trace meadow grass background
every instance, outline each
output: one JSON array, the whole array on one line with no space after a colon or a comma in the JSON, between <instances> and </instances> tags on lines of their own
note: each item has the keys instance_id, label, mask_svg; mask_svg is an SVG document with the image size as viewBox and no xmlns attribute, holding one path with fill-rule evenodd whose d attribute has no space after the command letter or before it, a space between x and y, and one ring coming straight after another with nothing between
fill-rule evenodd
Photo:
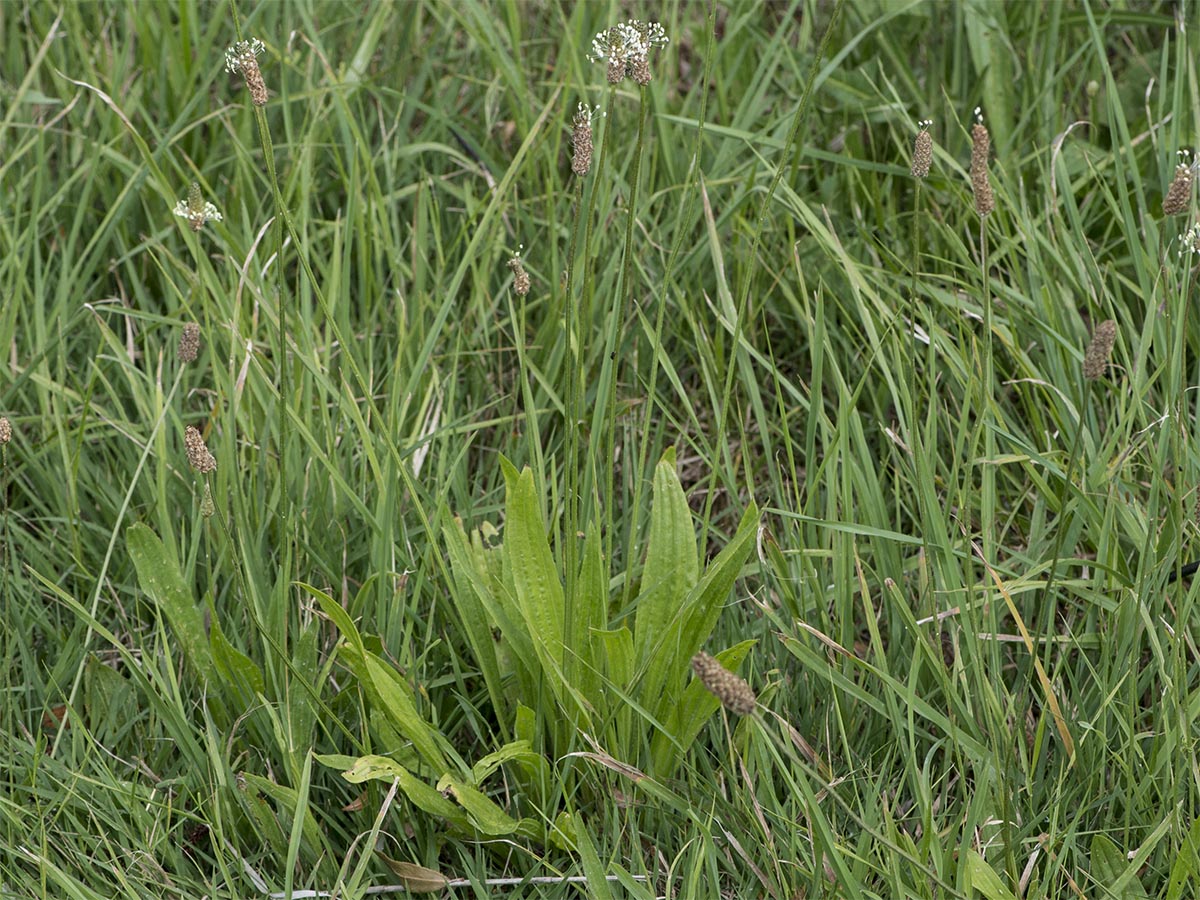
<instances>
[{"instance_id":1,"label":"meadow grass background","mask_svg":"<svg viewBox=\"0 0 1200 900\"><path fill-rule=\"evenodd\" d=\"M306 888L351 897L402 879L376 852L462 880L456 895L666 897L1191 897L1200 889L1200 695L1193 581L1170 576L1198 556L1196 426L1200 364L1193 256L1182 241L1196 215L1164 216L1161 202L1182 150L1197 145L1199 23L1192 3L664 3L184 3L7 3L0 7L0 407L15 435L0 451L0 742L0 896L241 897ZM658 472L677 471L692 515L674 518L703 564L737 542L748 509L753 536L705 649L733 649L760 703L754 716L712 715L670 769L653 770L662 725L635 696L644 667L616 679L622 640L590 676L614 703L603 733L586 733L545 691L516 725L480 668L450 547L456 517L489 548L508 539L503 457L533 473L527 524L545 520L556 572L575 586L579 531L593 528L604 558L605 635L632 626L660 576L646 561ZM652 58L654 81L611 88L588 55L595 32L631 16L663 22L671 43ZM438 782L363 671L369 656L432 743L476 789L436 803ZM990 128L996 209L980 226L967 175L974 107ZM270 99L260 119L222 54L242 34L259 38ZM570 173L570 123L579 103L597 105L597 165L583 182ZM204 486L184 456L184 426L200 427L215 457L213 517L201 516ZM1113 362L1100 380L1084 381L1080 364L1092 329L1109 318L1119 327ZM410 764L417 784L348 780L341 772L365 754ZM194 181L225 216L196 233L170 211ZM908 173L917 121L929 117L935 146L932 173L920 184ZM184 323L203 328L200 358L182 365L175 348ZM508 260L520 247L533 289L516 296ZM486 878L569 877L588 882L487 886ZM481 771L470 767L524 734L530 742Z\"/></svg>"}]
</instances>

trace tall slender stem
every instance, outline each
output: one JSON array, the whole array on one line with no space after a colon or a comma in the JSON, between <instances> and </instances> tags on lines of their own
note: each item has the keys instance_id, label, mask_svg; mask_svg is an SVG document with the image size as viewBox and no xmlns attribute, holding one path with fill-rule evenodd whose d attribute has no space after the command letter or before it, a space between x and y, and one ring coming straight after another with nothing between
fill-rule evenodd
<instances>
[{"instance_id":1,"label":"tall slender stem","mask_svg":"<svg viewBox=\"0 0 1200 900\"><path fill-rule=\"evenodd\" d=\"M615 445L617 385L619 368L617 356L622 325L633 305L632 275L633 235L638 203L640 164L644 148L644 135L647 116L646 87L642 86L640 93L638 132L631 177L621 278L610 315L609 335L606 344L609 372L607 418L605 433L605 452L606 486L605 499L610 513L609 520L615 523ZM612 559L613 528L606 534L607 558ZM626 600L631 587L631 580L626 579Z\"/></svg>"}]
</instances>

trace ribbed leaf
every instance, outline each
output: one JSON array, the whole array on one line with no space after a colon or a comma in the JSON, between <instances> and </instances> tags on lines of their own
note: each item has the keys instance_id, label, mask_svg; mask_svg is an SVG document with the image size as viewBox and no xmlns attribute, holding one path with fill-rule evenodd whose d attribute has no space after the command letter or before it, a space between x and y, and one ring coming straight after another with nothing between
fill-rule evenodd
<instances>
[{"instance_id":1,"label":"ribbed leaf","mask_svg":"<svg viewBox=\"0 0 1200 900\"><path fill-rule=\"evenodd\" d=\"M538 504L532 471L526 468L519 475L508 460L501 460L506 482L506 512L503 547L516 594L516 601L546 679L555 694L562 702L566 692L563 677L563 631L564 605L563 590L550 550L545 527Z\"/></svg>"},{"instance_id":2,"label":"ribbed leaf","mask_svg":"<svg viewBox=\"0 0 1200 900\"><path fill-rule=\"evenodd\" d=\"M400 789L413 804L426 813L440 817L466 830L471 829L468 818L461 809L428 784L415 777L403 766L388 758L380 756L365 756L353 760L353 764L342 773L342 777L351 783L358 784L366 781L379 780L388 783L398 780ZM319 762L339 767L345 763L344 757L317 757Z\"/></svg>"},{"instance_id":3,"label":"ribbed leaf","mask_svg":"<svg viewBox=\"0 0 1200 900\"><path fill-rule=\"evenodd\" d=\"M306 753L311 746L317 718L317 706L310 692L303 686L293 681L288 688L288 702L290 725L290 744L295 755ZM293 654L293 679L300 679L315 692L320 690L322 678L320 672L318 645L320 624L312 621L301 633L294 645Z\"/></svg>"},{"instance_id":4,"label":"ribbed leaf","mask_svg":"<svg viewBox=\"0 0 1200 900\"><path fill-rule=\"evenodd\" d=\"M499 712L502 723L507 717L502 714L508 704L502 685L500 670L492 628L500 624L487 614L491 599L488 587L485 563L475 561L472 548L460 520L456 520L445 527L443 534L454 581L453 604L473 654L475 663L483 675L493 707Z\"/></svg>"},{"instance_id":5,"label":"ribbed leaf","mask_svg":"<svg viewBox=\"0 0 1200 900\"><path fill-rule=\"evenodd\" d=\"M472 767L472 778L475 784L480 785L503 764L509 762L515 762L528 769L532 767L536 768L543 759L540 755L533 752L529 741L519 740L506 744L499 749L479 759Z\"/></svg>"},{"instance_id":6,"label":"ribbed leaf","mask_svg":"<svg viewBox=\"0 0 1200 900\"><path fill-rule=\"evenodd\" d=\"M450 883L450 879L437 871L411 863L392 859L376 850L376 855L399 879L409 893L434 893L443 891Z\"/></svg>"},{"instance_id":7,"label":"ribbed leaf","mask_svg":"<svg viewBox=\"0 0 1200 900\"><path fill-rule=\"evenodd\" d=\"M446 771L447 763L434 729L420 716L413 701L412 690L391 665L365 649L361 635L345 610L327 594L309 585L301 584L302 588L309 592L318 602L325 613L336 625L346 641L341 654L357 677L361 688L366 691L374 706L382 710L396 730L410 741L423 759L437 772Z\"/></svg>"},{"instance_id":8,"label":"ribbed leaf","mask_svg":"<svg viewBox=\"0 0 1200 900\"><path fill-rule=\"evenodd\" d=\"M1090 846L1091 872L1093 880L1102 888L1106 895L1123 900L1147 900L1148 895L1138 876L1138 871L1145 862L1144 858L1128 858L1112 840L1102 833L1096 833L1092 838ZM1145 841L1141 847L1145 850Z\"/></svg>"},{"instance_id":9,"label":"ribbed leaf","mask_svg":"<svg viewBox=\"0 0 1200 900\"><path fill-rule=\"evenodd\" d=\"M1183 845L1172 865L1165 900L1179 900L1183 895L1183 889L1190 875L1193 882L1200 880L1200 816L1193 821L1192 825L1183 841ZM1193 886L1195 890L1200 888L1200 883Z\"/></svg>"},{"instance_id":10,"label":"ribbed leaf","mask_svg":"<svg viewBox=\"0 0 1200 900\"><path fill-rule=\"evenodd\" d=\"M1015 896L1003 883L1000 877L975 849L968 849L967 854L966 867L970 886L979 892L988 900L1016 900Z\"/></svg>"},{"instance_id":11,"label":"ribbed leaf","mask_svg":"<svg viewBox=\"0 0 1200 900\"><path fill-rule=\"evenodd\" d=\"M754 544L759 518L757 506L752 503L744 514L734 537L710 564L702 577L683 600L683 614L674 618L664 629L664 635L654 648L648 662L638 660L646 668L640 695L643 704L660 721L668 720L682 690L692 657L706 642Z\"/></svg>"},{"instance_id":12,"label":"ribbed leaf","mask_svg":"<svg viewBox=\"0 0 1200 900\"><path fill-rule=\"evenodd\" d=\"M302 829L304 838L314 852L320 852L323 846L321 830L308 802L301 802L300 792L295 789L275 782L250 772L242 772L239 777L244 783L248 791L255 791L271 798L275 801L276 812L281 820L287 820L284 828L290 828L298 808L303 810Z\"/></svg>"},{"instance_id":13,"label":"ribbed leaf","mask_svg":"<svg viewBox=\"0 0 1200 900\"><path fill-rule=\"evenodd\" d=\"M215 616L211 623L210 641L211 651L216 669L228 687L232 698L236 698L243 707L249 704L256 695L264 692L264 677L258 666L246 655L231 645L224 635Z\"/></svg>"},{"instance_id":14,"label":"ribbed leaf","mask_svg":"<svg viewBox=\"0 0 1200 900\"><path fill-rule=\"evenodd\" d=\"M618 629L601 631L594 634L593 637L603 649L606 665L607 676L614 686L621 690L627 689L634 675L634 656L632 635L628 628L624 627Z\"/></svg>"},{"instance_id":15,"label":"ribbed leaf","mask_svg":"<svg viewBox=\"0 0 1200 900\"><path fill-rule=\"evenodd\" d=\"M617 741L611 750L624 758L632 752L635 742L641 744L641 734L634 735L633 723L635 710L633 704L624 701L620 698L629 691L634 678L635 666L632 632L625 626L618 629L598 631L593 636L593 641L605 660L606 677L613 688L609 691L610 701L606 710L615 718L613 732Z\"/></svg>"},{"instance_id":16,"label":"ribbed leaf","mask_svg":"<svg viewBox=\"0 0 1200 900\"><path fill-rule=\"evenodd\" d=\"M599 652L593 635L607 626L608 578L604 562L599 530L593 523L587 530L579 576L576 583L577 597L567 599L574 604L571 646L575 655L572 682L589 702L593 709L600 710L604 704L600 690L604 656Z\"/></svg>"},{"instance_id":17,"label":"ribbed leaf","mask_svg":"<svg viewBox=\"0 0 1200 900\"><path fill-rule=\"evenodd\" d=\"M207 682L216 679L217 672L210 650L201 612L176 563L158 537L145 525L138 523L129 527L126 532L127 548L137 572L139 584L161 612L183 652L185 660L194 673Z\"/></svg>"},{"instance_id":18,"label":"ribbed leaf","mask_svg":"<svg viewBox=\"0 0 1200 900\"><path fill-rule=\"evenodd\" d=\"M604 869L589 835L588 829L581 816L577 812L574 816L574 834L584 873L588 881L588 895L599 900L611 900L611 894Z\"/></svg>"},{"instance_id":19,"label":"ribbed leaf","mask_svg":"<svg viewBox=\"0 0 1200 900\"><path fill-rule=\"evenodd\" d=\"M690 508L676 472L675 448L669 448L655 468L648 548L642 576L642 590L638 597L634 631L636 660L647 661L653 647L663 638L665 625L682 615L684 598L696 582L698 575L698 559L695 534Z\"/></svg>"},{"instance_id":20,"label":"ribbed leaf","mask_svg":"<svg viewBox=\"0 0 1200 900\"><path fill-rule=\"evenodd\" d=\"M488 835L505 835L514 833L519 827L518 821L509 816L500 807L471 785L450 775L446 775L438 782L437 791L443 794L448 791L458 802L466 812L472 824L478 831Z\"/></svg>"}]
</instances>

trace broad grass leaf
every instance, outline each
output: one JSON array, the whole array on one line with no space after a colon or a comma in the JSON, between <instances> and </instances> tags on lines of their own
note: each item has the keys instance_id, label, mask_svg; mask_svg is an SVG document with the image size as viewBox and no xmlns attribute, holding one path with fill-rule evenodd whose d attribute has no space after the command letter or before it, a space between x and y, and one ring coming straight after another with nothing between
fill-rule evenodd
<instances>
[{"instance_id":1,"label":"broad grass leaf","mask_svg":"<svg viewBox=\"0 0 1200 900\"><path fill-rule=\"evenodd\" d=\"M653 711L659 722L668 719L679 698L692 656L703 646L714 628L731 590L754 544L759 518L757 506L752 503L743 516L735 535L710 564L704 574L687 595L681 613L673 618L648 661L638 660L646 668L640 695L644 706Z\"/></svg>"},{"instance_id":2,"label":"broad grass leaf","mask_svg":"<svg viewBox=\"0 0 1200 900\"><path fill-rule=\"evenodd\" d=\"M210 650L201 610L185 582L176 562L167 552L165 546L149 527L137 522L126 530L127 547L137 572L139 584L163 614L189 665L196 674L206 681L214 681L217 674Z\"/></svg>"},{"instance_id":3,"label":"broad grass leaf","mask_svg":"<svg viewBox=\"0 0 1200 900\"><path fill-rule=\"evenodd\" d=\"M127 728L128 709L134 689L129 680L115 668L102 662L98 657L89 655L85 663L83 705L88 729L98 741L113 739Z\"/></svg>"},{"instance_id":4,"label":"broad grass leaf","mask_svg":"<svg viewBox=\"0 0 1200 900\"><path fill-rule=\"evenodd\" d=\"M616 688L626 690L634 677L635 663L632 632L625 626L618 629L597 631L591 636L599 646L606 663L607 677Z\"/></svg>"},{"instance_id":5,"label":"broad grass leaf","mask_svg":"<svg viewBox=\"0 0 1200 900\"><path fill-rule=\"evenodd\" d=\"M436 772L446 771L447 764L437 732L422 718L414 703L411 688L391 665L366 650L362 637L346 611L326 593L309 585L301 584L318 602L324 612L338 628L346 642L342 649L342 655L356 676L360 686L368 695L373 705L384 712L393 726L412 743L419 754Z\"/></svg>"},{"instance_id":6,"label":"broad grass leaf","mask_svg":"<svg viewBox=\"0 0 1200 900\"><path fill-rule=\"evenodd\" d=\"M522 703L518 702L514 722L514 733L517 739L528 743L532 746L537 737L537 714L533 709Z\"/></svg>"},{"instance_id":7,"label":"broad grass leaf","mask_svg":"<svg viewBox=\"0 0 1200 900\"><path fill-rule=\"evenodd\" d=\"M585 876L588 880L587 891L589 896L598 900L612 900L605 872L582 817L577 812L574 816L574 836Z\"/></svg>"},{"instance_id":8,"label":"broad grass leaf","mask_svg":"<svg viewBox=\"0 0 1200 900\"><path fill-rule=\"evenodd\" d=\"M548 837L551 844L558 849L575 852L577 848L577 839L575 821L575 817L564 810L559 812L549 831Z\"/></svg>"},{"instance_id":9,"label":"broad grass leaf","mask_svg":"<svg viewBox=\"0 0 1200 900\"><path fill-rule=\"evenodd\" d=\"M465 811L473 827L481 833L494 836L511 834L517 831L520 823L508 815L495 803L474 787L451 775L446 775L438 782L437 791L443 794L448 791Z\"/></svg>"},{"instance_id":10,"label":"broad grass leaf","mask_svg":"<svg viewBox=\"0 0 1200 900\"><path fill-rule=\"evenodd\" d=\"M503 546L508 570L512 577L518 607L544 676L560 703L565 702L568 691L563 676L563 637L564 603L563 589L551 553L539 506L532 471L526 468L518 474L512 464L501 460L506 484L506 512Z\"/></svg>"},{"instance_id":11,"label":"broad grass leaf","mask_svg":"<svg viewBox=\"0 0 1200 900\"><path fill-rule=\"evenodd\" d=\"M1104 895L1123 900L1144 900L1149 897L1136 874L1142 862L1138 860L1130 861L1115 843L1103 833L1096 833L1092 838L1090 845L1091 876Z\"/></svg>"},{"instance_id":12,"label":"broad grass leaf","mask_svg":"<svg viewBox=\"0 0 1200 900\"><path fill-rule=\"evenodd\" d=\"M429 814L437 816L464 831L494 836L519 832L528 836L544 837L534 823L514 820L494 803L476 789L451 775L445 775L436 789L415 776L403 766L386 757L378 756L349 757L333 755L316 757L322 764L338 768L351 764L342 770L342 777L350 783L360 783L377 780L390 784L396 782L400 790L416 807ZM447 799L446 793L453 795L459 806Z\"/></svg>"},{"instance_id":13,"label":"broad grass leaf","mask_svg":"<svg viewBox=\"0 0 1200 900\"><path fill-rule=\"evenodd\" d=\"M1092 837L1090 848L1091 876L1096 883L1103 888L1111 887L1117 880L1125 867L1125 861L1121 852L1109 838L1102 834L1096 834Z\"/></svg>"},{"instance_id":14,"label":"broad grass leaf","mask_svg":"<svg viewBox=\"0 0 1200 900\"><path fill-rule=\"evenodd\" d=\"M440 734L428 724L416 708L411 687L389 663L367 652L362 660L371 690L376 693L383 709L387 712L394 725L410 740L423 759L435 769L443 770L448 766L439 740Z\"/></svg>"},{"instance_id":15,"label":"broad grass leaf","mask_svg":"<svg viewBox=\"0 0 1200 900\"><path fill-rule=\"evenodd\" d=\"M543 762L543 757L533 751L528 740L518 740L507 744L478 760L472 767L472 778L475 784L481 784L502 765L508 762L516 762L528 771L535 773L539 770L538 763Z\"/></svg>"},{"instance_id":16,"label":"broad grass leaf","mask_svg":"<svg viewBox=\"0 0 1200 900\"><path fill-rule=\"evenodd\" d=\"M988 900L1016 900L1015 896L1003 883L1000 877L976 850L971 849L967 851L966 868L970 886L979 892Z\"/></svg>"},{"instance_id":17,"label":"broad grass leaf","mask_svg":"<svg viewBox=\"0 0 1200 900\"><path fill-rule=\"evenodd\" d=\"M251 786L250 779L246 778L241 790L237 792L244 810L254 825L259 840L269 848L275 856L286 859L288 840L275 811L270 803L261 796L260 792Z\"/></svg>"},{"instance_id":18,"label":"broad grass leaf","mask_svg":"<svg viewBox=\"0 0 1200 900\"><path fill-rule=\"evenodd\" d=\"M604 667L604 657L594 640L594 634L606 627L609 596L608 581L599 529L593 524L587 528L575 597L566 599L573 604L570 643L571 656L567 660L570 681L587 700L594 710L602 710L605 706L600 689Z\"/></svg>"},{"instance_id":19,"label":"broad grass leaf","mask_svg":"<svg viewBox=\"0 0 1200 900\"><path fill-rule=\"evenodd\" d=\"M741 520L734 536L707 568L701 581L692 589L686 601L688 613L682 640L683 662L690 662L692 657L708 640L748 556L754 547L760 517L757 505L752 502Z\"/></svg>"},{"instance_id":20,"label":"broad grass leaf","mask_svg":"<svg viewBox=\"0 0 1200 900\"><path fill-rule=\"evenodd\" d=\"M635 676L635 664L632 633L626 626L618 629L595 631L592 636L593 643L605 661L606 676L611 686L608 695L612 700L601 708L608 713L614 703L618 706L610 713L615 718L613 733L616 739L613 751L623 758L631 753L635 740L640 743L642 736L634 734L633 725L635 710L634 704L625 701Z\"/></svg>"},{"instance_id":21,"label":"broad grass leaf","mask_svg":"<svg viewBox=\"0 0 1200 900\"><path fill-rule=\"evenodd\" d=\"M443 529L443 538L449 557L454 586L451 599L477 666L481 671L492 703L503 722L507 717L504 713L510 701L502 686L501 671L492 629L501 625L490 609L496 602L491 595L487 563L480 555L489 552L481 546L473 548L460 519L456 520Z\"/></svg>"},{"instance_id":22,"label":"broad grass leaf","mask_svg":"<svg viewBox=\"0 0 1200 900\"><path fill-rule=\"evenodd\" d=\"M1200 816L1194 820L1172 865L1165 900L1179 900L1183 895L1183 889L1189 876L1194 882L1200 880ZM1194 889L1192 896L1196 896L1200 892Z\"/></svg>"},{"instance_id":23,"label":"broad grass leaf","mask_svg":"<svg viewBox=\"0 0 1200 900\"><path fill-rule=\"evenodd\" d=\"M246 655L232 645L226 638L215 615L211 620L210 641L211 652L216 669L225 683L231 696L237 699L240 707L246 707L256 696L264 693L264 677L259 667Z\"/></svg>"},{"instance_id":24,"label":"broad grass leaf","mask_svg":"<svg viewBox=\"0 0 1200 900\"><path fill-rule=\"evenodd\" d=\"M679 615L686 595L696 582L699 567L695 532L690 509L676 471L675 448L669 448L655 468L648 548L642 576L642 588L637 601L634 632L636 657L639 661L648 659L652 648L663 635L663 625Z\"/></svg>"},{"instance_id":25,"label":"broad grass leaf","mask_svg":"<svg viewBox=\"0 0 1200 900\"><path fill-rule=\"evenodd\" d=\"M317 717L317 709L312 695L304 686L294 683L288 683L289 741L294 753L306 752L312 743ZM313 691L320 691L321 679L318 650L319 623L311 622L302 632L294 646L293 655L293 679L302 679Z\"/></svg>"},{"instance_id":26,"label":"broad grass leaf","mask_svg":"<svg viewBox=\"0 0 1200 900\"><path fill-rule=\"evenodd\" d=\"M317 757L318 761L336 768L343 768L342 778L354 784L375 780L383 781L389 784L398 780L400 790L413 804L426 813L437 816L467 831L471 830L469 819L462 809L444 797L440 792L412 774L408 769L391 759L380 756L366 756L349 760L344 757ZM349 768L344 768L346 761L352 762Z\"/></svg>"},{"instance_id":27,"label":"broad grass leaf","mask_svg":"<svg viewBox=\"0 0 1200 900\"><path fill-rule=\"evenodd\" d=\"M248 795L251 791L265 795L274 801L276 812L280 819L279 824L284 832L290 829L299 804L299 791L250 772L243 772L240 776L245 784ZM309 852L320 853L324 848L324 844L319 826L308 804L303 804L302 836L309 846ZM248 802L253 805L258 799L249 795Z\"/></svg>"}]
</instances>

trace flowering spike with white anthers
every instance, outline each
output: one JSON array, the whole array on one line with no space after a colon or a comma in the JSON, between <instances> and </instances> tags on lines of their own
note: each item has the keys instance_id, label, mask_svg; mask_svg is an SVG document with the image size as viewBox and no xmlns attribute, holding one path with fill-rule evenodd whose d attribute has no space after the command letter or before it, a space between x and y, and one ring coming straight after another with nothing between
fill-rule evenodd
<instances>
[{"instance_id":1,"label":"flowering spike with white anthers","mask_svg":"<svg viewBox=\"0 0 1200 900\"><path fill-rule=\"evenodd\" d=\"M199 232L207 221L222 221L222 215L212 203L203 201L201 189L198 183L193 183L189 189L188 200L179 200L173 210L174 215L187 219L193 231Z\"/></svg>"},{"instance_id":2,"label":"flowering spike with white anthers","mask_svg":"<svg viewBox=\"0 0 1200 900\"><path fill-rule=\"evenodd\" d=\"M255 106L265 106L268 100L268 92L260 70L257 58L265 49L263 41L256 39L238 41L225 51L226 69L229 73L242 75Z\"/></svg>"}]
</instances>

